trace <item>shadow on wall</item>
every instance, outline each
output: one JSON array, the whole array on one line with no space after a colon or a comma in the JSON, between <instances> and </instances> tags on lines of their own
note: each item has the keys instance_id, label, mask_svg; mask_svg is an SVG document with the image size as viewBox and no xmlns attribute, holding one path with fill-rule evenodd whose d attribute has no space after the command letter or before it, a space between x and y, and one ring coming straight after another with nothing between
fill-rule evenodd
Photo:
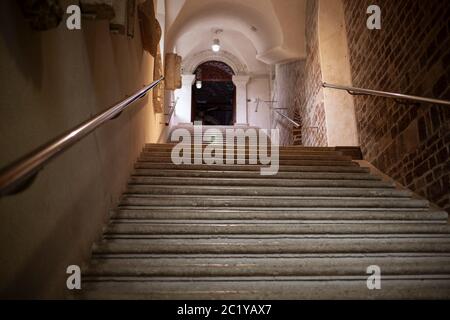
<instances>
[{"instance_id":1,"label":"shadow on wall","mask_svg":"<svg viewBox=\"0 0 450 320\"><path fill-rule=\"evenodd\" d=\"M124 189L134 163L146 142L155 142L164 127L160 122L164 122L163 115L153 113L152 100L146 97L120 116L88 136L52 162L41 171L33 185L21 194L0 199L0 296L4 298L62 298L68 294L65 284L67 266L73 264L83 265L90 254L92 244L101 233L101 229ZM111 35L107 22L82 20L82 30L68 31L62 22L58 28L43 32L32 31L14 1L5 1L0 12L1 24L0 52L2 93L0 103L0 143L2 150L0 157L0 168L112 105L153 81L153 57L143 51L136 20L135 37L131 39L118 35ZM61 1L64 6L72 1Z\"/></svg>"},{"instance_id":2,"label":"shadow on wall","mask_svg":"<svg viewBox=\"0 0 450 320\"><path fill-rule=\"evenodd\" d=\"M450 58L449 2L439 0L417 1L398 1L380 0L376 2L382 8L382 21L381 30L368 30L365 23L367 16L362 8L366 8L373 3L369 0L354 1L344 0L344 6L353 84L358 87L445 99L450 99ZM443 106L422 104L418 107L400 105L391 99L359 96L355 100L361 147L365 158L382 171L391 176L400 183L420 194L450 212L450 170L448 164L450 146L449 142L450 110Z\"/></svg>"},{"instance_id":3,"label":"shadow on wall","mask_svg":"<svg viewBox=\"0 0 450 320\"><path fill-rule=\"evenodd\" d=\"M0 10L0 33L3 40L3 45L0 53L3 57L3 50L8 50L8 57L14 57L14 62L17 69L21 72L23 76L30 79L36 89L41 88L43 75L42 58L42 38L41 33L33 32L30 28L28 24L23 21L23 17L19 7L15 1L6 0L2 2L2 10ZM5 61L2 56L1 62L4 63Z\"/></svg>"}]
</instances>

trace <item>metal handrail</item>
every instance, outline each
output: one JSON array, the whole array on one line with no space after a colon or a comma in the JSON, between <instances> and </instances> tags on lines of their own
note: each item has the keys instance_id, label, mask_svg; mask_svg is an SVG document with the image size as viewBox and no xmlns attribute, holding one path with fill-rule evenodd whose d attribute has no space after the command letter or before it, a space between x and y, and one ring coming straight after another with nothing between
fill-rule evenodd
<instances>
[{"instance_id":1,"label":"metal handrail","mask_svg":"<svg viewBox=\"0 0 450 320\"><path fill-rule=\"evenodd\" d=\"M278 110L287 110L288 108L279 107L275 107L268 105L270 110L275 112L286 119L290 122L296 127L300 127L300 124L299 124L289 117L279 112ZM255 112L258 112L259 103L262 102L267 103L265 104L271 103L275 103L278 101L274 100L270 100L268 101L257 98L256 101L256 107Z\"/></svg>"},{"instance_id":2,"label":"metal handrail","mask_svg":"<svg viewBox=\"0 0 450 320\"><path fill-rule=\"evenodd\" d=\"M258 97L257 99L256 97L256 101L255 112L258 112L260 102L262 102L268 105L270 109L271 108L273 107L268 103L272 104L278 102L274 100L263 100ZM247 100L247 102L251 102L251 100Z\"/></svg>"},{"instance_id":3,"label":"metal handrail","mask_svg":"<svg viewBox=\"0 0 450 320\"><path fill-rule=\"evenodd\" d=\"M382 91L367 89L353 87L326 83L325 82L321 85L325 88L328 88L347 91L350 95L351 94L378 96L403 100L409 100L417 102L421 102L435 104L450 106L450 101L438 99L416 96Z\"/></svg>"},{"instance_id":4,"label":"metal handrail","mask_svg":"<svg viewBox=\"0 0 450 320\"><path fill-rule=\"evenodd\" d=\"M296 127L300 127L300 124L299 124L289 117L280 112L275 109L272 108L272 110L276 112L278 114L286 119L290 122Z\"/></svg>"},{"instance_id":5,"label":"metal handrail","mask_svg":"<svg viewBox=\"0 0 450 320\"><path fill-rule=\"evenodd\" d=\"M168 120L163 123L167 126L169 126L175 110L176 108L177 102L178 104L179 97L177 97L177 98L174 102L173 106L170 107L169 112L164 114L165 116L169 116Z\"/></svg>"},{"instance_id":6,"label":"metal handrail","mask_svg":"<svg viewBox=\"0 0 450 320\"><path fill-rule=\"evenodd\" d=\"M0 171L0 196L17 193L23 190L31 184L36 176L43 167L53 159L90 133L110 120L117 118L128 106L145 96L148 92L159 84L165 77L163 77L153 82L129 97L118 103L107 110L82 123L69 131L48 143L41 146L4 169Z\"/></svg>"}]
</instances>

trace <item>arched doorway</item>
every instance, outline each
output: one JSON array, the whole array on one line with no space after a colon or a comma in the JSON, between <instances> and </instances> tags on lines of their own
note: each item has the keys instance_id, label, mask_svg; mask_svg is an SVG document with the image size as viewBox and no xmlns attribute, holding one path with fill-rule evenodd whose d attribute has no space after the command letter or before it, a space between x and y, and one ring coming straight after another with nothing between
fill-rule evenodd
<instances>
[{"instance_id":1,"label":"arched doorway","mask_svg":"<svg viewBox=\"0 0 450 320\"><path fill-rule=\"evenodd\" d=\"M201 121L203 125L234 125L236 117L236 88L232 80L234 73L230 66L220 61L207 61L198 66L194 73L196 79L192 87L192 108L191 112L192 122L197 121Z\"/></svg>"}]
</instances>

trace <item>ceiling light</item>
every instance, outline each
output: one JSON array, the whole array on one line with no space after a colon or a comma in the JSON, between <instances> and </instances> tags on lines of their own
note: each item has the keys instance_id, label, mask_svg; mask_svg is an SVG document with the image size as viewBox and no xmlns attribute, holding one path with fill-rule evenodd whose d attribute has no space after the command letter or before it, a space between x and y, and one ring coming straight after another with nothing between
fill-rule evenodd
<instances>
[{"instance_id":1,"label":"ceiling light","mask_svg":"<svg viewBox=\"0 0 450 320\"><path fill-rule=\"evenodd\" d=\"M215 39L214 38L213 43L211 47L213 52L219 52L220 50L220 43L219 39Z\"/></svg>"},{"instance_id":2,"label":"ceiling light","mask_svg":"<svg viewBox=\"0 0 450 320\"><path fill-rule=\"evenodd\" d=\"M196 82L196 87L197 89L201 89L202 87L202 81L198 80Z\"/></svg>"}]
</instances>

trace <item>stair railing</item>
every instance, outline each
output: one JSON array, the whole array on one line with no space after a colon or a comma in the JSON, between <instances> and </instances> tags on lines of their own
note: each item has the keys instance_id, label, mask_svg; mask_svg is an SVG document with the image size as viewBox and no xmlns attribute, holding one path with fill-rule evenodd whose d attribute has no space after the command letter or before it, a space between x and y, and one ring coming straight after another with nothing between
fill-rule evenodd
<instances>
[{"instance_id":1,"label":"stair railing","mask_svg":"<svg viewBox=\"0 0 450 320\"><path fill-rule=\"evenodd\" d=\"M291 123L297 128L301 127L300 126L300 124L299 124L295 121L286 115L278 111L277 108L271 108L272 112L273 111L287 120ZM281 109L283 108L278 108Z\"/></svg>"},{"instance_id":2,"label":"stair railing","mask_svg":"<svg viewBox=\"0 0 450 320\"><path fill-rule=\"evenodd\" d=\"M173 105L169 107L169 112L164 114L165 118L166 117L168 116L167 120L163 123L160 124L165 124L165 126L169 126L172 118L175 112L176 107L179 99L179 97L178 96L176 100L175 100Z\"/></svg>"},{"instance_id":3,"label":"stair railing","mask_svg":"<svg viewBox=\"0 0 450 320\"><path fill-rule=\"evenodd\" d=\"M278 111L279 110L286 110L289 108L278 108L273 106L273 104L279 102L275 100L268 100L270 101L261 100L259 97L258 99L257 97L256 102L255 112L258 112L259 106L261 102L265 103L269 108L270 110L275 112L279 115L287 120L296 127L300 127L300 124L299 124L295 121L286 115Z\"/></svg>"},{"instance_id":4,"label":"stair railing","mask_svg":"<svg viewBox=\"0 0 450 320\"><path fill-rule=\"evenodd\" d=\"M10 195L18 193L29 187L33 182L40 171L53 159L65 151L77 142L110 120L116 119L125 110L132 104L143 97L152 89L165 79L163 77L153 82L115 105L84 122L53 140L39 147L0 171L0 196Z\"/></svg>"},{"instance_id":5,"label":"stair railing","mask_svg":"<svg viewBox=\"0 0 450 320\"><path fill-rule=\"evenodd\" d=\"M396 99L395 100L400 103L399 100L404 100L413 101L416 103L427 103L443 105L450 106L450 101L438 99L424 97L404 94L390 92L359 88L355 87L331 84L324 82L321 85L325 88L348 91L347 92L352 95L366 95L383 97Z\"/></svg>"}]
</instances>

